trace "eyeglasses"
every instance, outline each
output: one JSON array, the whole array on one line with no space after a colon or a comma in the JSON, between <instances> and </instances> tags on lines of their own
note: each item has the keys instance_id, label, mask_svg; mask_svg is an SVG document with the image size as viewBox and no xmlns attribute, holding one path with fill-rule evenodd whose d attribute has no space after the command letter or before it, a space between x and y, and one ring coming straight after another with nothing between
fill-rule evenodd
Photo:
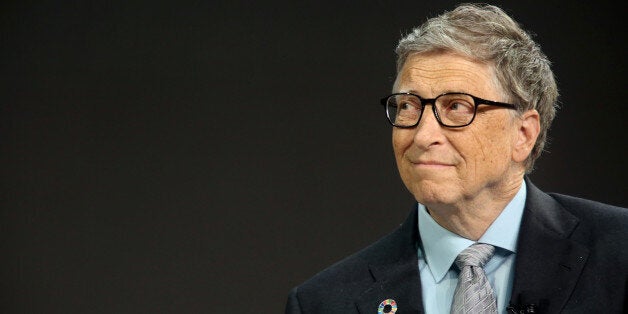
<instances>
[{"instance_id":1,"label":"eyeglasses","mask_svg":"<svg viewBox=\"0 0 628 314\"><path fill-rule=\"evenodd\" d=\"M385 107L388 120L392 126L403 128L411 128L417 126L422 116L425 106L431 104L435 118L441 126L453 128L463 127L472 123L476 115L478 105L488 105L502 107L512 109L516 109L515 105L482 99L465 93L444 93L432 99L426 99L411 93L395 93L380 100L381 104Z\"/></svg>"}]
</instances>

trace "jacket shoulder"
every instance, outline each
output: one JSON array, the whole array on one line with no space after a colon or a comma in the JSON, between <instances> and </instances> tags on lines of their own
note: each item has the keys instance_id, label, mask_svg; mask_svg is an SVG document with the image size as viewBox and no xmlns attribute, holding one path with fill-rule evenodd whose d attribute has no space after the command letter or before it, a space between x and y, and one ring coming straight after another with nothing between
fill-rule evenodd
<instances>
[{"instance_id":1,"label":"jacket shoulder","mask_svg":"<svg viewBox=\"0 0 628 314\"><path fill-rule=\"evenodd\" d=\"M628 209L599 202L570 196L553 193L549 195L566 210L578 219L578 224L570 238L575 241L588 247L591 253L590 262L598 261L600 265L604 264L608 264L608 268L616 268L617 271L625 272L628 267L628 251L626 248L626 242L628 239Z\"/></svg>"},{"instance_id":2,"label":"jacket shoulder","mask_svg":"<svg viewBox=\"0 0 628 314\"><path fill-rule=\"evenodd\" d=\"M369 265L374 261L376 261L385 256L390 243L394 243L400 230L398 229L381 238L375 242L351 255L337 262L313 276L298 287L298 290L302 293L311 292L309 293L318 292L347 295L349 289L355 291L352 287L374 282L369 270Z\"/></svg>"},{"instance_id":3,"label":"jacket shoulder","mask_svg":"<svg viewBox=\"0 0 628 314\"><path fill-rule=\"evenodd\" d=\"M392 261L405 258L409 254L416 256L416 251L411 254L406 242L408 238L414 236L407 230L417 226L409 223L416 215L412 215L402 226L368 246L323 270L292 290L289 299L289 306L295 307L296 303L303 313L352 313L357 310L355 301L375 282L375 278L372 267L386 261Z\"/></svg>"},{"instance_id":4,"label":"jacket shoulder","mask_svg":"<svg viewBox=\"0 0 628 314\"><path fill-rule=\"evenodd\" d=\"M619 229L625 232L628 232L628 208L624 208L595 201L566 195L555 193L549 193L550 196L556 201L566 210L586 224L596 229L602 228L608 231L609 229Z\"/></svg>"}]
</instances>

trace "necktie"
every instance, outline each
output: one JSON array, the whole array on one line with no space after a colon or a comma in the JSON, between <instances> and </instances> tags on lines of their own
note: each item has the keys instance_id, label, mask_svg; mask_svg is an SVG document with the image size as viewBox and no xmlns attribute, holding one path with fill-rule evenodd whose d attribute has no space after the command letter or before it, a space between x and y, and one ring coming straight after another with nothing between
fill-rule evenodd
<instances>
[{"instance_id":1,"label":"necktie","mask_svg":"<svg viewBox=\"0 0 628 314\"><path fill-rule=\"evenodd\" d=\"M471 313L475 314L480 313L497 313L496 299L483 269L484 265L493 255L495 248L488 244L476 243L463 250L456 258L455 263L460 270L458 283L454 293L454 297L450 314L456 314Z\"/></svg>"}]
</instances>

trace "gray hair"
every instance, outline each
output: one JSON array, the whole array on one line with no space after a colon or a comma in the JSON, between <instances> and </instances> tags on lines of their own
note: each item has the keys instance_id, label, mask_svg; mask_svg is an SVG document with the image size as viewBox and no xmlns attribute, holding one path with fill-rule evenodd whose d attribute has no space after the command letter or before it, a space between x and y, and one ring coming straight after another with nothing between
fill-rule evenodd
<instances>
[{"instance_id":1,"label":"gray hair","mask_svg":"<svg viewBox=\"0 0 628 314\"><path fill-rule=\"evenodd\" d=\"M500 86L506 94L508 101L515 104L519 113L535 108L540 116L540 132L536 142L525 164L527 173L532 171L535 160L542 154L547 138L547 132L556 113L558 93L556 82L548 59L542 52L540 48L520 26L500 8L490 5L462 4L453 10L428 20L400 40L396 49L397 57L397 74L401 71L409 55L413 54L443 51L455 53L490 65L494 68L495 74Z\"/></svg>"}]
</instances>

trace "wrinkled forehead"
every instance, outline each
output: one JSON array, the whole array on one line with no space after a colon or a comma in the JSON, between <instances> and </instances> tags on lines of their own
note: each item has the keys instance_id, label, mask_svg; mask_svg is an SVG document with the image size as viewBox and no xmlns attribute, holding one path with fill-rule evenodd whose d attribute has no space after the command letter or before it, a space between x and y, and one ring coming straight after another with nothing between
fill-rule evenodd
<instances>
[{"instance_id":1,"label":"wrinkled forehead","mask_svg":"<svg viewBox=\"0 0 628 314\"><path fill-rule=\"evenodd\" d=\"M393 92L403 92L412 90L421 89L428 93L434 93L438 94L446 92L477 92L488 89L495 90L502 96L506 96L497 77L495 67L489 63L473 59L463 55L445 51L436 51L427 53L414 53L409 55L397 75L393 87Z\"/></svg>"}]
</instances>

